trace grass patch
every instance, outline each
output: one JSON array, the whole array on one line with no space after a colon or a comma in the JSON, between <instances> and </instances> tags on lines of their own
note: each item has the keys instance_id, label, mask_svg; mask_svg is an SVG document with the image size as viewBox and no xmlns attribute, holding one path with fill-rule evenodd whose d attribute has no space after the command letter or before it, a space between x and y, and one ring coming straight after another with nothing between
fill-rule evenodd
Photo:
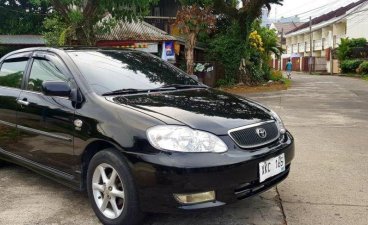
<instances>
[{"instance_id":1,"label":"grass patch","mask_svg":"<svg viewBox=\"0 0 368 225\"><path fill-rule=\"evenodd\" d=\"M277 91L286 90L291 86L292 82L291 80L285 78L281 78L279 82L267 83L266 83L262 85L255 86L237 85L230 87L223 87L218 89L229 93L236 94L253 93L264 92Z\"/></svg>"},{"instance_id":2,"label":"grass patch","mask_svg":"<svg viewBox=\"0 0 368 225\"><path fill-rule=\"evenodd\" d=\"M292 82L292 80L291 79L283 78L280 80L283 82L287 89L291 86Z\"/></svg>"},{"instance_id":3,"label":"grass patch","mask_svg":"<svg viewBox=\"0 0 368 225\"><path fill-rule=\"evenodd\" d=\"M362 75L351 73L347 74L341 74L338 76L348 77L362 79L368 81L368 75Z\"/></svg>"},{"instance_id":4,"label":"grass patch","mask_svg":"<svg viewBox=\"0 0 368 225\"><path fill-rule=\"evenodd\" d=\"M361 75L353 73L347 73L345 74L340 74L340 76L349 77L355 77L360 78L361 76Z\"/></svg>"}]
</instances>

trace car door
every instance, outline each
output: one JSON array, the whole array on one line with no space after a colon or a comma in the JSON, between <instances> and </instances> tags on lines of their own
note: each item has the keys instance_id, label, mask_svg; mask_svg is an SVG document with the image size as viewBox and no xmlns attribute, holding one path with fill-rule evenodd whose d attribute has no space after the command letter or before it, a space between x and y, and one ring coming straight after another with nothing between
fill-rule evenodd
<instances>
[{"instance_id":1,"label":"car door","mask_svg":"<svg viewBox=\"0 0 368 225\"><path fill-rule=\"evenodd\" d=\"M0 150L9 153L18 154L17 142L18 138L18 133L16 127L16 114L19 107L17 100L21 92L21 88L23 81L23 77L26 70L27 65L29 61L29 57L31 53L20 53L8 57L0 63Z\"/></svg>"},{"instance_id":2,"label":"car door","mask_svg":"<svg viewBox=\"0 0 368 225\"><path fill-rule=\"evenodd\" d=\"M73 122L75 110L71 102L68 98L47 96L42 93L42 83L45 81L66 81L69 85L74 86L74 82L65 65L61 59L55 55L49 53L35 52L30 63L30 68L28 71L24 89L20 94L18 101L20 108L17 115L19 135L19 142L23 147L23 156L37 163L57 170L69 174L73 174L73 135L74 127Z\"/></svg>"}]
</instances>

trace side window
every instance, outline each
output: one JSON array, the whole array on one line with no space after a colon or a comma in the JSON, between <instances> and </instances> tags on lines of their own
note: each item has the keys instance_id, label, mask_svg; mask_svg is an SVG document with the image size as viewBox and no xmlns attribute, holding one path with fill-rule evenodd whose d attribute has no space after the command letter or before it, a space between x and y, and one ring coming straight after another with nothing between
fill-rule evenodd
<instances>
[{"instance_id":1,"label":"side window","mask_svg":"<svg viewBox=\"0 0 368 225\"><path fill-rule=\"evenodd\" d=\"M14 59L6 61L5 60L1 66L0 73L0 86L10 87L15 88L20 88L21 86L22 81L24 72L26 68L28 60L28 58L17 58L19 59Z\"/></svg>"},{"instance_id":2,"label":"side window","mask_svg":"<svg viewBox=\"0 0 368 225\"><path fill-rule=\"evenodd\" d=\"M64 75L58 67L53 63L45 59L34 59L28 81L27 90L39 92L42 92L42 83L45 81L60 81L69 82L70 80L68 76Z\"/></svg>"}]
</instances>

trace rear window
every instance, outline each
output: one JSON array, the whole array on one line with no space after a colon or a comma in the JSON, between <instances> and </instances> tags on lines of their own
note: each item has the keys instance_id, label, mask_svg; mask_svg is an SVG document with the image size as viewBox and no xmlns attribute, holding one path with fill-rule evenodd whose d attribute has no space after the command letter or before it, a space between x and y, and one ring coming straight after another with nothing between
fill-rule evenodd
<instances>
[{"instance_id":1,"label":"rear window","mask_svg":"<svg viewBox=\"0 0 368 225\"><path fill-rule=\"evenodd\" d=\"M164 85L176 84L187 85L196 85L199 83L183 72L172 65L158 58L143 52L125 51L71 51L69 54L75 62L80 70L96 93L101 94L108 92L125 89L151 89L158 88Z\"/></svg>"},{"instance_id":2,"label":"rear window","mask_svg":"<svg viewBox=\"0 0 368 225\"><path fill-rule=\"evenodd\" d=\"M16 88L20 88L23 77L24 72L26 68L28 60L28 58L23 58L19 59L13 59L10 61L6 61L1 65L0 72L0 86Z\"/></svg>"}]
</instances>

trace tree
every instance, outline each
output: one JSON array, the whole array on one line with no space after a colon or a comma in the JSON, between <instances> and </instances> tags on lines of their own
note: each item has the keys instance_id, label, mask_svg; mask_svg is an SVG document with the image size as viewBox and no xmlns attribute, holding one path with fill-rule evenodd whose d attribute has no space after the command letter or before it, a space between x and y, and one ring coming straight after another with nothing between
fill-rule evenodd
<instances>
[{"instance_id":1,"label":"tree","mask_svg":"<svg viewBox=\"0 0 368 225\"><path fill-rule=\"evenodd\" d=\"M366 47L368 42L367 41L365 38L351 38L353 39L346 38L342 38L338 48L337 49L337 58L341 61L348 59L359 58L363 58L363 56L355 57L354 58L353 51L354 49L363 48L365 48ZM360 55L362 54L358 54L356 55Z\"/></svg>"},{"instance_id":2,"label":"tree","mask_svg":"<svg viewBox=\"0 0 368 225\"><path fill-rule=\"evenodd\" d=\"M224 77L218 81L217 85L221 86L234 85L236 82L236 76L238 72L239 66L239 62L241 61L242 57L240 53L245 51L245 46L244 46L239 34L240 32L240 28L237 23L232 23L234 24L229 24L218 31L211 39L208 45L206 52L206 56L208 60L220 62L224 69Z\"/></svg>"},{"instance_id":3,"label":"tree","mask_svg":"<svg viewBox=\"0 0 368 225\"><path fill-rule=\"evenodd\" d=\"M175 23L178 27L181 33L186 36L185 50L185 54L187 69L187 74L194 74L194 49L197 41L198 35L202 32L210 32L215 27L216 18L213 12L211 5L212 1L206 0L181 0L182 7L177 14Z\"/></svg>"},{"instance_id":4,"label":"tree","mask_svg":"<svg viewBox=\"0 0 368 225\"><path fill-rule=\"evenodd\" d=\"M271 74L271 69L268 63L273 52L277 56L281 54L282 50L278 43L278 38L276 32L265 27L260 27L260 21L257 19L253 22L251 31L249 35L249 40L248 47L245 43L240 34L240 26L237 21L232 21L232 24L227 24L227 26L222 25L222 29L217 30L217 34L212 37L207 50L206 55L209 60L216 60L222 63L224 69L225 75L217 84L222 86L233 85L237 80L241 83L245 83L249 85L257 84L265 79L269 81ZM248 72L252 75L251 79L248 77L239 76L239 62L242 62L242 68L247 67ZM249 56L247 63L244 59L244 52L247 52ZM224 20L223 24L228 23Z\"/></svg>"},{"instance_id":5,"label":"tree","mask_svg":"<svg viewBox=\"0 0 368 225\"><path fill-rule=\"evenodd\" d=\"M109 22L118 20L131 21L139 19L148 12L150 4L157 2L157 0L32 0L36 2L46 2L51 4L59 20L57 28L63 30L60 34L61 37L59 43L65 41L67 42L71 37L76 38L79 44L89 46L95 45L96 39L96 34L97 30L106 27L110 26L114 23L109 23ZM112 15L108 20L103 20L107 15ZM48 19L55 20L55 16Z\"/></svg>"},{"instance_id":6,"label":"tree","mask_svg":"<svg viewBox=\"0 0 368 225\"><path fill-rule=\"evenodd\" d=\"M42 23L46 15L49 11L49 7L46 3L34 4L27 0L0 0L0 16L1 20L0 25L0 34L7 34L11 35L22 34L41 34L42 30Z\"/></svg>"},{"instance_id":7,"label":"tree","mask_svg":"<svg viewBox=\"0 0 368 225\"><path fill-rule=\"evenodd\" d=\"M33 4L27 0L0 0L0 34L10 35L29 34L40 34L43 32L43 28L42 23L44 19L49 12L49 6L46 4ZM0 57L10 52L20 48L20 46L12 46L0 46Z\"/></svg>"},{"instance_id":8,"label":"tree","mask_svg":"<svg viewBox=\"0 0 368 225\"><path fill-rule=\"evenodd\" d=\"M271 69L268 63L271 59L271 54L273 54L277 57L280 57L283 51L283 50L279 43L278 42L279 39L277 35L275 30L272 30L268 28L260 26L260 22L258 19L254 21L252 30L253 30L250 35L251 39L250 40L250 45L254 44L252 40L252 35L256 34L260 39L261 41L261 45L257 46L259 54L259 59L255 60L261 62L261 66L263 71L263 75L264 79L269 80L271 76Z\"/></svg>"},{"instance_id":9,"label":"tree","mask_svg":"<svg viewBox=\"0 0 368 225\"><path fill-rule=\"evenodd\" d=\"M238 24L240 28L239 34L241 39L243 43L240 43L245 46L245 51L238 53L242 55L241 65L244 65L244 71L241 75L239 80L242 81L242 76L245 76L252 80L253 66L251 61L250 63L251 51L251 46L249 43L250 34L252 30L252 25L255 20L260 17L262 8L266 7L269 11L272 4L276 4L281 5L284 0L242 0L240 6L237 1L231 0L214 0L214 5L215 13L226 19Z\"/></svg>"}]
</instances>

